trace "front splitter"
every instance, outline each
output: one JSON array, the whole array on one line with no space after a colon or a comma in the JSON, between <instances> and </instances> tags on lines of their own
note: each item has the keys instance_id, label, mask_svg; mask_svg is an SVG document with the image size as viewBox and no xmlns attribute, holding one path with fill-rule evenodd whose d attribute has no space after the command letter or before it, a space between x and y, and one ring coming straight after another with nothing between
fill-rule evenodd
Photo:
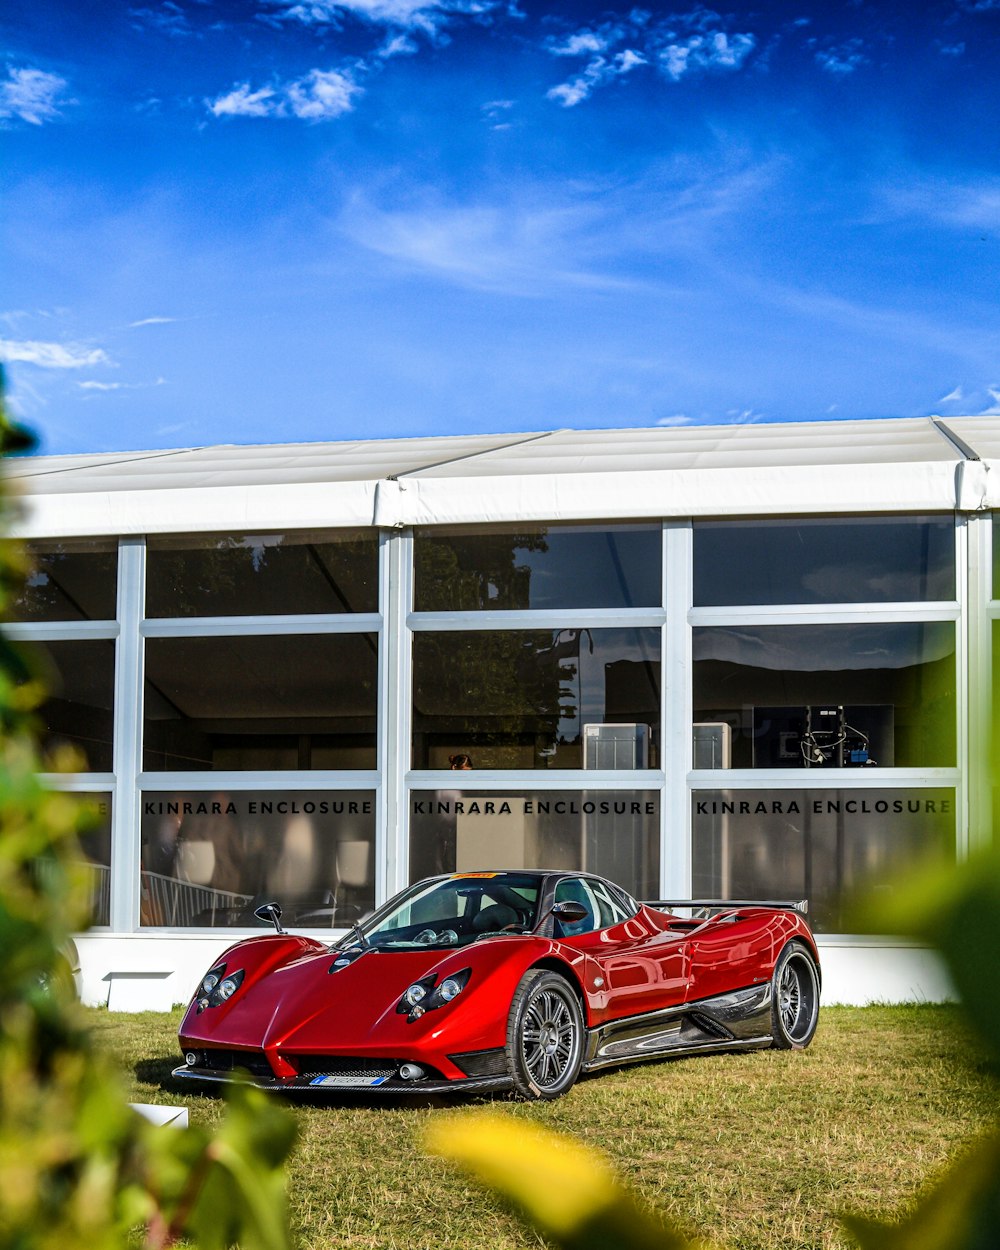
<instances>
[{"instance_id":1,"label":"front splitter","mask_svg":"<svg viewBox=\"0 0 1000 1250\"><path fill-rule=\"evenodd\" d=\"M255 1088L271 1092L312 1092L342 1094L401 1094L416 1095L446 1093L464 1093L498 1091L513 1088L513 1081L509 1075L442 1080L405 1081L401 1079L390 1079L371 1084L337 1080L335 1076L325 1076L318 1082L315 1076L299 1076L287 1078L262 1078L243 1071L238 1074L234 1072L208 1069L193 1069L183 1064L172 1072L172 1076L186 1080L220 1084L248 1084Z\"/></svg>"}]
</instances>

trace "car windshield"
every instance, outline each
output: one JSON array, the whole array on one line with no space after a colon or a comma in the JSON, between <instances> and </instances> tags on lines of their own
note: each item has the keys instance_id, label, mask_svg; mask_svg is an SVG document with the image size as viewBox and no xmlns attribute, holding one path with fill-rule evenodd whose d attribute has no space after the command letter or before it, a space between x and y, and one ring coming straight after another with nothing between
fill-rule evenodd
<instances>
[{"instance_id":1,"label":"car windshield","mask_svg":"<svg viewBox=\"0 0 1000 1250\"><path fill-rule=\"evenodd\" d=\"M535 927L541 878L524 873L458 873L448 878L418 884L402 894L385 914L362 926L364 943L374 948L396 950L429 947L448 948L466 945L491 934L525 932Z\"/></svg>"}]
</instances>

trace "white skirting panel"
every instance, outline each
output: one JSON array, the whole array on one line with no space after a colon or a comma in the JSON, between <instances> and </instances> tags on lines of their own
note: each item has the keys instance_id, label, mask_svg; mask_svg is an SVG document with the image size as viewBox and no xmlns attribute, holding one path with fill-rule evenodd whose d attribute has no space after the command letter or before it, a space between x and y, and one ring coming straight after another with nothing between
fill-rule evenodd
<instances>
[{"instance_id":1,"label":"white skirting panel","mask_svg":"<svg viewBox=\"0 0 1000 1250\"><path fill-rule=\"evenodd\" d=\"M856 939L840 938L828 943L818 939L823 978L822 1001L824 1005L857 1005L955 1001L956 995L940 958L932 949L910 945L893 946L861 937Z\"/></svg>"},{"instance_id":2,"label":"white skirting panel","mask_svg":"<svg viewBox=\"0 0 1000 1250\"><path fill-rule=\"evenodd\" d=\"M237 937L233 935L156 935L119 936L92 932L76 939L81 961L81 995L84 1003L121 1011L170 1010L175 1004L188 1002L201 977ZM929 949L908 945L893 946L861 937L819 941L823 975L823 1004L866 1005L872 1003L940 1002L953 1000L955 996L939 958Z\"/></svg>"}]
</instances>

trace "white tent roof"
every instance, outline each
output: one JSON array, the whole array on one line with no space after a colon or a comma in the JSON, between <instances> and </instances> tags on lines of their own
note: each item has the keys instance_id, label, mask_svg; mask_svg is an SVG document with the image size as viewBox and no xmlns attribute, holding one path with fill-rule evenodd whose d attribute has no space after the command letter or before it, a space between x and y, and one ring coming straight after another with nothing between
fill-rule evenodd
<instances>
[{"instance_id":1,"label":"white tent roof","mask_svg":"<svg viewBox=\"0 0 1000 1250\"><path fill-rule=\"evenodd\" d=\"M162 451L20 458L6 462L7 474L21 490L25 508L17 531L28 537L352 526L712 516L976 510L1000 504L1000 441L1000 416L579 431L257 446L222 446Z\"/></svg>"}]
</instances>

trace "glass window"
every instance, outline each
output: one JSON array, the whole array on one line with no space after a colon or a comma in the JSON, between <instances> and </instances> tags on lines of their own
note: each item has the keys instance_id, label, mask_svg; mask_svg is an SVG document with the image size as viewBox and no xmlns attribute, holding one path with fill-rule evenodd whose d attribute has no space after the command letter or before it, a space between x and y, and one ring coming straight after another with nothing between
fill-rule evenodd
<instances>
[{"instance_id":1,"label":"glass window","mask_svg":"<svg viewBox=\"0 0 1000 1250\"><path fill-rule=\"evenodd\" d=\"M850 904L859 891L876 891L887 895L896 889L898 874L921 858L942 855L953 861L955 850L955 797L952 789L714 790L693 793L693 898L794 901L808 899L810 924L819 932L851 932Z\"/></svg>"},{"instance_id":2,"label":"glass window","mask_svg":"<svg viewBox=\"0 0 1000 1250\"><path fill-rule=\"evenodd\" d=\"M85 757L80 771L111 772L113 768L113 709L115 657L115 641L90 639L17 644L32 669L42 676L50 693L40 710L43 752L47 755L66 745L74 746Z\"/></svg>"},{"instance_id":3,"label":"glass window","mask_svg":"<svg viewBox=\"0 0 1000 1250\"><path fill-rule=\"evenodd\" d=\"M412 792L410 806L410 881L441 873L533 869L560 869L592 872L605 877L641 898L655 898L659 877L659 793L655 791L566 791L503 793L459 789Z\"/></svg>"},{"instance_id":4,"label":"glass window","mask_svg":"<svg viewBox=\"0 0 1000 1250\"><path fill-rule=\"evenodd\" d=\"M952 622L912 623L890 623L710 627L694 629L694 690L696 758L707 762L704 735L719 734L716 766L778 768L954 766L956 758L956 699L955 632Z\"/></svg>"},{"instance_id":5,"label":"glass window","mask_svg":"<svg viewBox=\"0 0 1000 1250\"><path fill-rule=\"evenodd\" d=\"M148 639L146 645L144 768L148 770L370 769L376 767L377 636L373 634L321 634L317 635Z\"/></svg>"},{"instance_id":6,"label":"glass window","mask_svg":"<svg viewBox=\"0 0 1000 1250\"><path fill-rule=\"evenodd\" d=\"M141 923L145 926L203 927L258 926L253 911L265 902L276 901L282 907L282 924L304 928L342 927L356 922L374 907L375 796L371 791L306 792L251 791L247 792L143 793L141 817Z\"/></svg>"},{"instance_id":7,"label":"glass window","mask_svg":"<svg viewBox=\"0 0 1000 1250\"><path fill-rule=\"evenodd\" d=\"M699 521L694 522L694 606L709 606L951 600L955 598L955 528L953 518L842 518L830 519Z\"/></svg>"},{"instance_id":8,"label":"glass window","mask_svg":"<svg viewBox=\"0 0 1000 1250\"><path fill-rule=\"evenodd\" d=\"M413 767L446 769L452 756L466 754L476 768L569 768L594 767L643 768L656 766L660 712L660 631L656 629L565 629L560 630L435 632L413 635Z\"/></svg>"},{"instance_id":9,"label":"glass window","mask_svg":"<svg viewBox=\"0 0 1000 1250\"><path fill-rule=\"evenodd\" d=\"M351 530L260 534L151 537L148 541L146 612L149 617L169 617L374 612L378 609L378 539L376 531Z\"/></svg>"},{"instance_id":10,"label":"glass window","mask_svg":"<svg viewBox=\"0 0 1000 1250\"><path fill-rule=\"evenodd\" d=\"M86 828L78 835L75 852L70 854L69 861L72 868L81 870L82 885L88 891L90 924L96 926L109 926L110 920L111 793L96 793L76 796L86 812ZM56 864L50 853L34 861L34 868L42 883Z\"/></svg>"},{"instance_id":11,"label":"glass window","mask_svg":"<svg viewBox=\"0 0 1000 1250\"><path fill-rule=\"evenodd\" d=\"M113 620L116 616L117 568L117 541L113 539L76 539L28 543L26 548L31 567L22 590L11 606L11 619L22 621L58 621Z\"/></svg>"},{"instance_id":12,"label":"glass window","mask_svg":"<svg viewBox=\"0 0 1000 1250\"><path fill-rule=\"evenodd\" d=\"M414 540L416 611L463 611L560 608L621 608L658 606L661 602L661 530L658 524L610 526L495 526L488 528L439 528L418 530Z\"/></svg>"}]
</instances>

